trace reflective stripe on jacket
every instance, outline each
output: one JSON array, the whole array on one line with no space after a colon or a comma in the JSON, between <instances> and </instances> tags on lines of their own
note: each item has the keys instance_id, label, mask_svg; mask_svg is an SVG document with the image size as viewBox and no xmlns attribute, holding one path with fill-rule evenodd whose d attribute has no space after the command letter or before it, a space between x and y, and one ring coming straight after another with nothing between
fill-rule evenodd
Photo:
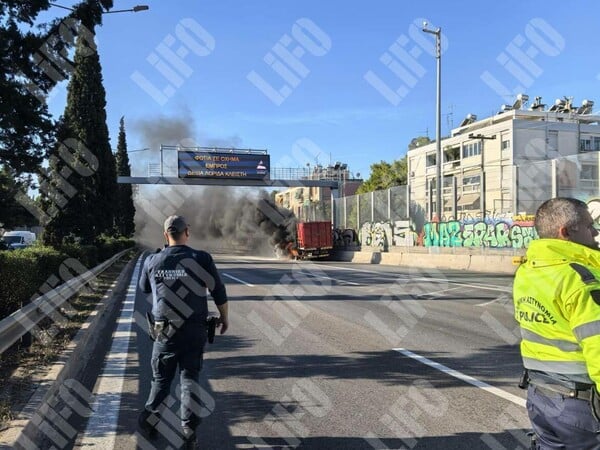
<instances>
[{"instance_id":1,"label":"reflective stripe on jacket","mask_svg":"<svg viewBox=\"0 0 600 450\"><path fill-rule=\"evenodd\" d=\"M522 341L520 346L525 368L567 375L572 379L584 382L594 382L600 390L600 251L568 241L556 239L540 239L532 241L528 249L525 263L520 266L515 276L513 292L516 319L519 323Z\"/></svg>"}]
</instances>

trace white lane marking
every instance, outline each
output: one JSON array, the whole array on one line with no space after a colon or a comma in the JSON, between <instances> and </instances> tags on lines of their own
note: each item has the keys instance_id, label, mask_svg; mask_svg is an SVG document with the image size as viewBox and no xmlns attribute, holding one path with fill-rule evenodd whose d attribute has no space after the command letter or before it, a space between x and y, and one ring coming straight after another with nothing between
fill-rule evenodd
<instances>
[{"instance_id":1,"label":"white lane marking","mask_svg":"<svg viewBox=\"0 0 600 450\"><path fill-rule=\"evenodd\" d=\"M223 276L227 277L245 285L250 287L254 287L254 285L244 281L231 275L226 273L222 273Z\"/></svg>"},{"instance_id":2,"label":"white lane marking","mask_svg":"<svg viewBox=\"0 0 600 450\"><path fill-rule=\"evenodd\" d=\"M485 306L492 304L501 300L504 300L501 298L497 298L492 300L481 304L477 304L473 306L478 306L482 307Z\"/></svg>"},{"instance_id":3,"label":"white lane marking","mask_svg":"<svg viewBox=\"0 0 600 450\"><path fill-rule=\"evenodd\" d=\"M526 400L501 389L492 386L465 374L449 368L441 364L428 359L403 348L394 348L393 350L447 374L486 391L525 408L526 404Z\"/></svg>"},{"instance_id":4,"label":"white lane marking","mask_svg":"<svg viewBox=\"0 0 600 450\"><path fill-rule=\"evenodd\" d=\"M81 441L81 446L95 446L108 449L115 448L115 442L117 434L117 427L124 381L124 375L127 365L127 357L129 353L129 345L130 341L136 290L142 259L141 255L136 264L121 312L117 327L113 334L111 349L107 355L102 373L96 383L96 388L94 394L94 402L91 408L93 412L88 421L85 432Z\"/></svg>"},{"instance_id":5,"label":"white lane marking","mask_svg":"<svg viewBox=\"0 0 600 450\"><path fill-rule=\"evenodd\" d=\"M359 286L362 284L354 282L353 282L334 278L326 276L320 276L309 273L305 274L308 275L312 277L312 278L325 279L335 281L341 284L347 284ZM254 287L254 285L246 282L229 274L225 273L222 274L222 275L244 284L250 287Z\"/></svg>"},{"instance_id":6,"label":"white lane marking","mask_svg":"<svg viewBox=\"0 0 600 450\"><path fill-rule=\"evenodd\" d=\"M442 290L429 292L417 295L416 296L416 297L420 297L431 296L435 298L439 298L443 296L446 293L454 290L461 289L460 285L459 287L455 287L447 288Z\"/></svg>"},{"instance_id":7,"label":"white lane marking","mask_svg":"<svg viewBox=\"0 0 600 450\"><path fill-rule=\"evenodd\" d=\"M305 275L309 275L313 278L324 279L335 281L341 284L347 284L359 286L362 284L358 283L334 278L326 276L320 276L309 273Z\"/></svg>"},{"instance_id":8,"label":"white lane marking","mask_svg":"<svg viewBox=\"0 0 600 450\"><path fill-rule=\"evenodd\" d=\"M363 269L357 269L337 266L327 265L323 267L330 267L342 270L370 273L380 275L387 275L405 279L412 281L432 281L449 283L458 286L463 286L473 288L477 288L485 290L491 290L503 292L512 292L512 287L508 287L504 288L492 285L478 284L463 283L441 278L411 277L410 274L398 274L387 272L383 272L371 271Z\"/></svg>"}]
</instances>

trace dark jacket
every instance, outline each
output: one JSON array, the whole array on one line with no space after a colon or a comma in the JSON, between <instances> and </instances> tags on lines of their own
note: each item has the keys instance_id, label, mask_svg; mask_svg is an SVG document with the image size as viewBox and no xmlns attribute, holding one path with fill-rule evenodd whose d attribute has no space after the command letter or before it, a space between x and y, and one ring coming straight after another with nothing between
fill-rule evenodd
<instances>
[{"instance_id":1,"label":"dark jacket","mask_svg":"<svg viewBox=\"0 0 600 450\"><path fill-rule=\"evenodd\" d=\"M193 249L185 245L176 245L165 248L158 253L148 256L144 263L139 283L140 289L144 292L153 294L153 301L152 314L156 320L167 319L177 323L190 320L204 321L208 315L207 296L207 290L210 291L216 305L221 305L227 302L227 294L211 255L206 252Z\"/></svg>"}]
</instances>

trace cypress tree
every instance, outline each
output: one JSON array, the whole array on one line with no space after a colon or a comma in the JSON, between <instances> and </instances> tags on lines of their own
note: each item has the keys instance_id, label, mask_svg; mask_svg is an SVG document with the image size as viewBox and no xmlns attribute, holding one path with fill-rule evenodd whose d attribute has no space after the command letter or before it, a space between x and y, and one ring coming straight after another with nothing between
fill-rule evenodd
<instances>
[{"instance_id":1,"label":"cypress tree","mask_svg":"<svg viewBox=\"0 0 600 450\"><path fill-rule=\"evenodd\" d=\"M134 215L135 217L135 208L133 203L132 188L131 184L119 184L117 192L117 207L115 219L115 225L119 234L126 237L131 237L135 230ZM124 121L124 117L121 116L116 157L117 176L130 176L131 172L127 150L126 135Z\"/></svg>"},{"instance_id":2,"label":"cypress tree","mask_svg":"<svg viewBox=\"0 0 600 450\"><path fill-rule=\"evenodd\" d=\"M90 244L102 233L113 232L115 205L115 194L117 190L115 160L110 147L108 129L106 123L106 106L105 91L103 86L99 56L96 50L93 31L97 12L94 8L91 13L86 10L82 20L85 32L80 33L77 38L74 60L74 70L68 87L67 102L59 133L59 140L52 152L50 163L50 192L46 201L57 210L47 231L49 241L61 241L70 235L80 239L82 243ZM68 183L69 194L64 195L65 179ZM89 3L85 6L95 6Z\"/></svg>"}]
</instances>

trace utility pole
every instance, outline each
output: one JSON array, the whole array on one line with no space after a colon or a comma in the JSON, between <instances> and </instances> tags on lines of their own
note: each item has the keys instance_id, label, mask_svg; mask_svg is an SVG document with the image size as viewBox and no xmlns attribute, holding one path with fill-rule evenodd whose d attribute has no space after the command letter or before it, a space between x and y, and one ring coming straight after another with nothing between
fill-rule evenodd
<instances>
[{"instance_id":1,"label":"utility pole","mask_svg":"<svg viewBox=\"0 0 600 450\"><path fill-rule=\"evenodd\" d=\"M442 191L443 187L442 174L442 166L441 135L441 28L439 27L435 30L427 28L427 22L424 22L422 31L431 34L435 35L436 41L437 78L436 111L436 213L439 221L441 221L443 208L442 207Z\"/></svg>"}]
</instances>

